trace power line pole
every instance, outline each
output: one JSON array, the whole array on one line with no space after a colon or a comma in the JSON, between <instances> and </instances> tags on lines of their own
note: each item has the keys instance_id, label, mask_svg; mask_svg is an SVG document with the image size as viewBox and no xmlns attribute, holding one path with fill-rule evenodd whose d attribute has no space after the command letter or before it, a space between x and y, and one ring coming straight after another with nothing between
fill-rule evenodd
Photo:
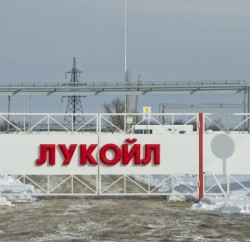
<instances>
[{"instance_id":1,"label":"power line pole","mask_svg":"<svg viewBox=\"0 0 250 242\"><path fill-rule=\"evenodd\" d=\"M72 124L72 121L74 125L77 124L81 124L85 122L84 117L83 115L73 115L73 119L71 114L75 114L79 113L82 114L83 112L80 96L68 96L68 100L66 110L65 112L66 114L64 118L64 124ZM72 91L77 91L77 87L77 85L81 84L80 83L78 79L78 76L80 79L80 73L81 75L82 71L78 70L76 66L76 61L74 56L73 63L73 65L71 70L67 72L66 71L66 76L69 72L71 75L71 79L69 85L72 86L76 87L76 88L72 89Z\"/></svg>"}]
</instances>

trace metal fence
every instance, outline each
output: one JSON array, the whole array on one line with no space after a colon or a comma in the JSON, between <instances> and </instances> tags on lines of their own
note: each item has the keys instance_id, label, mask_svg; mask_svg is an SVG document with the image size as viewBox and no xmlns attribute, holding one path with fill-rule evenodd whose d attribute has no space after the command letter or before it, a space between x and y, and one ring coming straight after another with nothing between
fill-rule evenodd
<instances>
[{"instance_id":1,"label":"metal fence","mask_svg":"<svg viewBox=\"0 0 250 242\"><path fill-rule=\"evenodd\" d=\"M157 196L161 195L168 196L184 196L192 198L198 198L197 175L118 175L40 175L20 175L14 177L22 183L19 185L15 184L6 186L7 187L1 186L0 195L9 196L27 194L34 196L136 196ZM27 185L28 187L26 187L22 185Z\"/></svg>"},{"instance_id":2,"label":"metal fence","mask_svg":"<svg viewBox=\"0 0 250 242\"><path fill-rule=\"evenodd\" d=\"M159 133L168 135L177 134L198 133L198 113L152 113L149 117L145 118L143 113L131 114L84 113L84 123L74 123L74 114L71 114L72 120L71 124L65 124L63 120L66 114L16 113L2 113L0 116L0 134L11 134L15 133L26 134L38 134L61 132L72 134L82 134L86 133L101 134L142 134ZM35 195L44 196L80 196L84 195L88 196L133 195L163 195L170 196L174 195L198 197L198 188L199 184L197 174L179 175L169 175L165 174L159 175L100 175L102 174L78 176L80 175L49 175L33 176L21 174L22 175L14 177L19 180L24 184L31 185L35 188ZM243 191L250 192L250 176L246 175L235 175L231 174L219 175L205 171L204 174L204 196L215 196L219 195L226 196L230 195L234 191ZM248 134L250 115L245 113L217 114L208 113L204 115L204 134L208 135L217 132L225 134L235 133ZM1 195L10 195L9 190L3 189L0 192Z\"/></svg>"},{"instance_id":3,"label":"metal fence","mask_svg":"<svg viewBox=\"0 0 250 242\"><path fill-rule=\"evenodd\" d=\"M234 192L250 192L250 175L234 175L230 174L226 175L217 175L213 173L206 172L204 177L204 181L205 187L204 196L222 196L226 197L231 195Z\"/></svg>"},{"instance_id":4,"label":"metal fence","mask_svg":"<svg viewBox=\"0 0 250 242\"><path fill-rule=\"evenodd\" d=\"M171 114L157 113L151 114L146 118L143 113L131 114L117 113L113 114L101 113L68 114L62 113L52 113L48 114L36 113L0 113L0 134L7 133L20 133L27 134L31 133L52 132L81 133L122 133L124 134L135 133L137 127L144 125L148 129L156 126L160 126L162 132L168 131L175 132L180 132L185 126L189 125L193 127L193 132L197 131L197 113L177 113ZM84 116L84 122L80 123L74 122L74 116ZM65 123L64 120L65 115L70 116L72 121L69 123Z\"/></svg>"}]
</instances>

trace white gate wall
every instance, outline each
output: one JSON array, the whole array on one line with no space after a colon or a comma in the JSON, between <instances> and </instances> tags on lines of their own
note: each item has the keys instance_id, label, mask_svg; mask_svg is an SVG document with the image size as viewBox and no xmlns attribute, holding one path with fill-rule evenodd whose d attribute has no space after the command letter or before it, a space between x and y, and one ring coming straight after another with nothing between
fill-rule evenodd
<instances>
[{"instance_id":1,"label":"white gate wall","mask_svg":"<svg viewBox=\"0 0 250 242\"><path fill-rule=\"evenodd\" d=\"M250 134L233 134L235 133L227 134L223 132L215 134L204 134L204 172L208 172L216 174L230 174L245 175L250 174Z\"/></svg>"},{"instance_id":2,"label":"white gate wall","mask_svg":"<svg viewBox=\"0 0 250 242\"><path fill-rule=\"evenodd\" d=\"M65 144L67 147L71 144L82 144L86 143L91 144L98 144L98 135L85 135L55 134L52 133L48 134L31 134L27 135L23 134L6 134L0 135L1 159L0 158L1 175L21 175L19 174L31 175L89 175L98 173L98 166L79 166L79 152L77 147L69 166L62 166L63 158L61 154L57 148L56 151L56 164L52 166L48 165L48 163L40 166L36 166L36 161L40 156L40 149L39 151L40 144ZM93 156L97 157L97 151L93 151Z\"/></svg>"},{"instance_id":3,"label":"white gate wall","mask_svg":"<svg viewBox=\"0 0 250 242\"><path fill-rule=\"evenodd\" d=\"M56 134L51 133L49 134L31 134L27 135L19 134L8 134L0 135L1 159L0 158L1 175L18 175L22 174L29 175L92 175L97 174L110 175L127 174L131 175L140 174L198 174L198 142L197 135L185 135L181 134L171 135L124 135L120 134L116 135L84 135ZM88 164L83 166L79 164L79 150L78 148L80 144L99 144L99 148L106 144L111 143L121 146L127 138L136 138L138 142L143 148L145 144L160 144L161 154L159 165L150 164L143 166L133 165L133 158L128 165L122 165L121 162L113 166L106 166L100 161L98 146L92 153L93 157L98 161L99 167ZM64 158L58 148L56 148L56 164L52 166L48 164L48 159L44 165L36 166L36 159L40 158L40 151L39 149L41 144L64 144L68 147L72 144L78 145L69 165L66 166L62 165ZM144 152L141 148L141 157L144 158ZM110 158L113 156L110 153Z\"/></svg>"},{"instance_id":4,"label":"white gate wall","mask_svg":"<svg viewBox=\"0 0 250 242\"><path fill-rule=\"evenodd\" d=\"M134 176L167 175L166 182L171 182L173 189L162 194L176 194L174 178L176 174L192 174L196 179L199 172L199 154L201 154L201 145L199 148L199 140L197 118L198 114L151 114L152 119L144 120L119 128L111 122L109 114L84 114L87 122L77 128L73 123L66 127L59 122L65 114L9 114L10 117L19 117L15 123L9 120L8 114L0 114L0 122L8 123L11 129L0 131L0 175L20 175L24 181L29 182L42 190L44 194L51 195L55 194L72 195L82 194L107 195L107 191L117 195L121 193L117 190L112 190L114 185L122 184L121 194L129 194L127 184L132 183L142 189L141 193L135 194L158 194L158 190L154 188L150 178L146 188L141 183L134 180ZM204 194L216 194L220 193L225 196L230 193L230 181L234 181L234 186L239 185L239 189L250 190L249 183L242 182L236 175L244 175L247 180L250 173L250 137L246 129L250 114L237 114L227 115L227 120L232 122L234 126L227 124L227 130L213 131L205 126L210 122L217 128L221 128L221 123L212 120L211 114L204 114L203 149ZM132 159L128 165L122 165L121 162L113 166L106 166L100 160L100 148L107 144L116 144L121 148L128 138L136 138L137 142L129 144L130 148L135 144L141 144L141 158L144 158L144 148L146 144L159 144L161 150L160 164L155 166L151 163L145 166L135 166ZM148 134L132 134L135 130L136 125L152 123L164 127L160 122L163 116L174 127L174 121L184 117L185 125L192 125L196 126L193 132L168 131L163 134L158 133ZM40 144L56 144L56 165L51 166L47 164L36 166L36 159L40 158ZM79 144L99 144L92 153L99 165L94 166L89 164L82 167L79 163ZM66 166L62 165L64 159L57 145L64 144L68 147L72 144L77 144L77 148L71 160L70 164ZM35 176L46 176L47 185L41 185ZM67 193L58 193L58 188L65 185L71 191ZM103 182L106 176L115 176L114 181L109 184ZM51 176L66 176L59 179L57 185ZM81 176L94 176L90 183ZM126 123L128 114L119 114ZM190 192L196 194L195 186L191 185ZM237 116L243 117L239 123L235 123ZM114 156L111 152L107 152L110 159ZM83 192L81 186L88 191ZM30 122L35 120L34 124ZM161 183L157 188L163 185Z\"/></svg>"},{"instance_id":5,"label":"white gate wall","mask_svg":"<svg viewBox=\"0 0 250 242\"><path fill-rule=\"evenodd\" d=\"M185 135L181 134L158 134L154 135L150 134L138 135L127 135L119 134L115 135L99 135L99 144L101 148L104 145L109 143L116 144L120 146L124 143L127 138L137 138L136 144L141 144L141 148L146 144L160 144L161 153L160 161L160 165L153 165L152 162L148 165L144 166L137 166L133 164L133 160L127 165L125 166L120 163L112 167L104 165L100 162L100 173L105 175L120 174L132 175L141 174L147 175L164 174L198 174L198 139L197 134L189 134ZM143 155L143 148L141 151L141 157L145 156ZM112 154L110 154L110 158L113 158Z\"/></svg>"}]
</instances>

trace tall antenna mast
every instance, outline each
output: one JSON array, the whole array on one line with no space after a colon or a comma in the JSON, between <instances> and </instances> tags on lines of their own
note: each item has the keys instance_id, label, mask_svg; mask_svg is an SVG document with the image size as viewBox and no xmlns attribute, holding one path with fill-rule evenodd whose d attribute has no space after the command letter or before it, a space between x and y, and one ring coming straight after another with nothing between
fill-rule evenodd
<instances>
[{"instance_id":1,"label":"tall antenna mast","mask_svg":"<svg viewBox=\"0 0 250 242\"><path fill-rule=\"evenodd\" d=\"M125 25L124 31L125 31L124 35L125 41L124 39L125 45L125 76L125 81L126 89L129 90L130 82L130 74L127 68L127 0L125 0L125 13L124 11L125 17L125 22L124 27ZM125 113L130 113L130 95L125 95Z\"/></svg>"},{"instance_id":2,"label":"tall antenna mast","mask_svg":"<svg viewBox=\"0 0 250 242\"><path fill-rule=\"evenodd\" d=\"M66 110L65 112L66 114L64 118L64 124L74 124L79 124L84 123L84 116L82 115L73 115L73 121L72 119L72 115L67 115L67 113L73 114L80 113L82 114L83 112L80 96L68 96L68 100ZM66 77L69 72L71 75L71 79L69 85L72 86L76 87L71 91L77 91L77 87L80 83L78 79L78 76L80 79L80 73L81 75L82 71L78 70L76 66L76 61L75 56L73 60L73 65L71 70L66 72Z\"/></svg>"},{"instance_id":3,"label":"tall antenna mast","mask_svg":"<svg viewBox=\"0 0 250 242\"><path fill-rule=\"evenodd\" d=\"M125 30L124 28L125 32L124 36L125 40L124 42L125 44L125 74L127 70L127 0L125 0L125 14L124 12L125 16Z\"/></svg>"}]
</instances>

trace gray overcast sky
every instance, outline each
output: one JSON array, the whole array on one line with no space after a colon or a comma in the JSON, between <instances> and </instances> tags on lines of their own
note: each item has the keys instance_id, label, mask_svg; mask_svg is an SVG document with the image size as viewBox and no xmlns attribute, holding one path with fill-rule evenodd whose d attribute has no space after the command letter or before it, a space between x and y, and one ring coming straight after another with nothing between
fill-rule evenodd
<instances>
[{"instance_id":1,"label":"gray overcast sky","mask_svg":"<svg viewBox=\"0 0 250 242\"><path fill-rule=\"evenodd\" d=\"M77 58L77 66L84 72L81 81L88 82L98 82L102 81L111 82L124 81L124 0L0 0L0 82L56 82L65 81L64 73L71 68L73 56ZM250 82L250 0L127 0L127 25L128 49L127 54L128 68L132 73L132 79L137 80L139 73L145 82L150 81L183 80L225 80L242 79ZM44 111L53 111L64 112L64 110L59 110L60 102L59 98L52 100L56 103L50 107L38 105L45 98L33 98L33 109ZM94 97L88 97L82 101L86 111L90 112L94 110L88 103L95 104L96 111L102 111L101 105L103 101L111 98L94 100ZM170 101L168 97L161 96L157 102L152 101L156 98L144 97L140 99L140 105L153 105L158 113L158 103ZM27 100L21 105L17 96L12 102L12 111L27 111ZM5 97L0 97L0 109L6 111ZM44 103L51 102L48 98Z\"/></svg>"}]
</instances>

